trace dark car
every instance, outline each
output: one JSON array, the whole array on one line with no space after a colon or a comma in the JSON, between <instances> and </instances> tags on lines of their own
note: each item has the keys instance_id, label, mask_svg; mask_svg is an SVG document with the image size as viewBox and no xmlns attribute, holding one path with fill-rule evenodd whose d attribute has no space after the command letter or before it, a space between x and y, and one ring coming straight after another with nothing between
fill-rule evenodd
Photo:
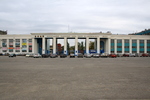
<instances>
[{"instance_id":1,"label":"dark car","mask_svg":"<svg viewBox=\"0 0 150 100\"><path fill-rule=\"evenodd\" d=\"M16 54L9 54L9 57L16 57Z\"/></svg>"},{"instance_id":2,"label":"dark car","mask_svg":"<svg viewBox=\"0 0 150 100\"><path fill-rule=\"evenodd\" d=\"M82 53L78 53L77 57L79 58L83 58L83 54Z\"/></svg>"},{"instance_id":3,"label":"dark car","mask_svg":"<svg viewBox=\"0 0 150 100\"><path fill-rule=\"evenodd\" d=\"M3 53L0 53L0 56L3 56Z\"/></svg>"},{"instance_id":4,"label":"dark car","mask_svg":"<svg viewBox=\"0 0 150 100\"><path fill-rule=\"evenodd\" d=\"M143 57L149 57L149 54L148 53L144 53L140 56Z\"/></svg>"},{"instance_id":5,"label":"dark car","mask_svg":"<svg viewBox=\"0 0 150 100\"><path fill-rule=\"evenodd\" d=\"M71 53L70 56L70 58L75 58L75 54Z\"/></svg>"},{"instance_id":6,"label":"dark car","mask_svg":"<svg viewBox=\"0 0 150 100\"><path fill-rule=\"evenodd\" d=\"M116 54L110 54L109 57L114 58L118 57L117 56Z\"/></svg>"},{"instance_id":7,"label":"dark car","mask_svg":"<svg viewBox=\"0 0 150 100\"><path fill-rule=\"evenodd\" d=\"M123 57L129 57L129 54L125 53L127 54L123 54Z\"/></svg>"},{"instance_id":8,"label":"dark car","mask_svg":"<svg viewBox=\"0 0 150 100\"><path fill-rule=\"evenodd\" d=\"M60 58L66 58L68 56L65 54L60 54Z\"/></svg>"},{"instance_id":9,"label":"dark car","mask_svg":"<svg viewBox=\"0 0 150 100\"><path fill-rule=\"evenodd\" d=\"M48 54L42 54L42 58L47 58L51 56Z\"/></svg>"},{"instance_id":10,"label":"dark car","mask_svg":"<svg viewBox=\"0 0 150 100\"><path fill-rule=\"evenodd\" d=\"M50 58L56 58L57 56L57 54L50 54Z\"/></svg>"}]
</instances>

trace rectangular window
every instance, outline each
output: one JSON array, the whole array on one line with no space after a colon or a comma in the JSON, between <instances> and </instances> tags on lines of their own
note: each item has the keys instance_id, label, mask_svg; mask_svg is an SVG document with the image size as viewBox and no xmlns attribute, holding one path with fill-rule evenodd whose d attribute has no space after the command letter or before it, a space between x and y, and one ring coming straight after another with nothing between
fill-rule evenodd
<instances>
[{"instance_id":1,"label":"rectangular window","mask_svg":"<svg viewBox=\"0 0 150 100\"><path fill-rule=\"evenodd\" d=\"M125 46L124 48L129 48L129 46Z\"/></svg>"},{"instance_id":2,"label":"rectangular window","mask_svg":"<svg viewBox=\"0 0 150 100\"><path fill-rule=\"evenodd\" d=\"M132 48L137 48L137 46L132 46Z\"/></svg>"},{"instance_id":3,"label":"rectangular window","mask_svg":"<svg viewBox=\"0 0 150 100\"><path fill-rule=\"evenodd\" d=\"M125 53L129 53L129 51L125 51Z\"/></svg>"},{"instance_id":4,"label":"rectangular window","mask_svg":"<svg viewBox=\"0 0 150 100\"><path fill-rule=\"evenodd\" d=\"M117 39L117 43L122 43L122 40L121 39Z\"/></svg>"},{"instance_id":5,"label":"rectangular window","mask_svg":"<svg viewBox=\"0 0 150 100\"><path fill-rule=\"evenodd\" d=\"M115 47L114 40L114 39L111 39L111 53L114 53L114 47L115 49L114 45Z\"/></svg>"},{"instance_id":6,"label":"rectangular window","mask_svg":"<svg viewBox=\"0 0 150 100\"><path fill-rule=\"evenodd\" d=\"M137 53L137 51L132 51L132 53Z\"/></svg>"},{"instance_id":7,"label":"rectangular window","mask_svg":"<svg viewBox=\"0 0 150 100\"><path fill-rule=\"evenodd\" d=\"M27 52L27 39L22 39L22 52Z\"/></svg>"},{"instance_id":8,"label":"rectangular window","mask_svg":"<svg viewBox=\"0 0 150 100\"><path fill-rule=\"evenodd\" d=\"M122 53L122 51L117 51L117 53Z\"/></svg>"},{"instance_id":9,"label":"rectangular window","mask_svg":"<svg viewBox=\"0 0 150 100\"><path fill-rule=\"evenodd\" d=\"M114 43L114 39L111 39L111 43Z\"/></svg>"},{"instance_id":10,"label":"rectangular window","mask_svg":"<svg viewBox=\"0 0 150 100\"><path fill-rule=\"evenodd\" d=\"M125 39L124 43L129 43L129 40L127 39Z\"/></svg>"},{"instance_id":11,"label":"rectangular window","mask_svg":"<svg viewBox=\"0 0 150 100\"><path fill-rule=\"evenodd\" d=\"M7 47L7 39L2 39L2 47Z\"/></svg>"},{"instance_id":12,"label":"rectangular window","mask_svg":"<svg viewBox=\"0 0 150 100\"><path fill-rule=\"evenodd\" d=\"M15 42L16 40L15 47L15 52L20 52L20 39L16 39Z\"/></svg>"},{"instance_id":13,"label":"rectangular window","mask_svg":"<svg viewBox=\"0 0 150 100\"><path fill-rule=\"evenodd\" d=\"M147 44L150 44L150 40L147 40Z\"/></svg>"},{"instance_id":14,"label":"rectangular window","mask_svg":"<svg viewBox=\"0 0 150 100\"><path fill-rule=\"evenodd\" d=\"M13 45L13 39L9 39L9 52L13 52L13 48L14 50Z\"/></svg>"},{"instance_id":15,"label":"rectangular window","mask_svg":"<svg viewBox=\"0 0 150 100\"><path fill-rule=\"evenodd\" d=\"M144 43L144 40L140 40L140 43Z\"/></svg>"},{"instance_id":16,"label":"rectangular window","mask_svg":"<svg viewBox=\"0 0 150 100\"><path fill-rule=\"evenodd\" d=\"M132 43L137 43L137 40L132 40Z\"/></svg>"},{"instance_id":17,"label":"rectangular window","mask_svg":"<svg viewBox=\"0 0 150 100\"><path fill-rule=\"evenodd\" d=\"M117 48L122 48L122 46L117 46Z\"/></svg>"},{"instance_id":18,"label":"rectangular window","mask_svg":"<svg viewBox=\"0 0 150 100\"><path fill-rule=\"evenodd\" d=\"M32 39L29 39L28 47L29 45L28 50L30 52L32 52Z\"/></svg>"},{"instance_id":19,"label":"rectangular window","mask_svg":"<svg viewBox=\"0 0 150 100\"><path fill-rule=\"evenodd\" d=\"M7 39L2 39L2 52L7 52Z\"/></svg>"},{"instance_id":20,"label":"rectangular window","mask_svg":"<svg viewBox=\"0 0 150 100\"><path fill-rule=\"evenodd\" d=\"M144 48L144 46L140 46L140 48Z\"/></svg>"}]
</instances>

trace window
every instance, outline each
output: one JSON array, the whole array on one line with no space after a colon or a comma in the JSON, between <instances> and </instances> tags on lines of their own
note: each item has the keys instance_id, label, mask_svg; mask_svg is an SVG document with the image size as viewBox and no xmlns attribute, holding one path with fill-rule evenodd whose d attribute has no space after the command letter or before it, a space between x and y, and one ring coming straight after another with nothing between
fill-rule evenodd
<instances>
[{"instance_id":1,"label":"window","mask_svg":"<svg viewBox=\"0 0 150 100\"><path fill-rule=\"evenodd\" d=\"M144 43L144 40L140 40L140 43Z\"/></svg>"},{"instance_id":2,"label":"window","mask_svg":"<svg viewBox=\"0 0 150 100\"><path fill-rule=\"evenodd\" d=\"M114 39L111 39L111 43L114 43Z\"/></svg>"},{"instance_id":3,"label":"window","mask_svg":"<svg viewBox=\"0 0 150 100\"><path fill-rule=\"evenodd\" d=\"M32 52L32 39L29 39L28 47L29 45L28 50L30 52Z\"/></svg>"},{"instance_id":4,"label":"window","mask_svg":"<svg viewBox=\"0 0 150 100\"><path fill-rule=\"evenodd\" d=\"M117 46L117 48L122 48L122 46Z\"/></svg>"},{"instance_id":5,"label":"window","mask_svg":"<svg viewBox=\"0 0 150 100\"><path fill-rule=\"evenodd\" d=\"M137 43L137 40L132 40L132 43Z\"/></svg>"},{"instance_id":6,"label":"window","mask_svg":"<svg viewBox=\"0 0 150 100\"><path fill-rule=\"evenodd\" d=\"M137 48L137 46L132 46L132 48Z\"/></svg>"},{"instance_id":7,"label":"window","mask_svg":"<svg viewBox=\"0 0 150 100\"><path fill-rule=\"evenodd\" d=\"M122 51L117 51L117 53L122 53Z\"/></svg>"},{"instance_id":8,"label":"window","mask_svg":"<svg viewBox=\"0 0 150 100\"><path fill-rule=\"evenodd\" d=\"M129 51L125 51L125 53L129 53Z\"/></svg>"},{"instance_id":9,"label":"window","mask_svg":"<svg viewBox=\"0 0 150 100\"><path fill-rule=\"evenodd\" d=\"M2 39L2 52L7 52L7 39Z\"/></svg>"},{"instance_id":10,"label":"window","mask_svg":"<svg viewBox=\"0 0 150 100\"><path fill-rule=\"evenodd\" d=\"M129 40L127 39L125 39L124 43L129 43Z\"/></svg>"},{"instance_id":11,"label":"window","mask_svg":"<svg viewBox=\"0 0 150 100\"><path fill-rule=\"evenodd\" d=\"M140 48L144 48L144 46L140 46Z\"/></svg>"},{"instance_id":12,"label":"window","mask_svg":"<svg viewBox=\"0 0 150 100\"><path fill-rule=\"evenodd\" d=\"M136 51L132 51L132 53L138 53Z\"/></svg>"},{"instance_id":13,"label":"window","mask_svg":"<svg viewBox=\"0 0 150 100\"><path fill-rule=\"evenodd\" d=\"M22 39L22 52L27 52L27 39Z\"/></svg>"},{"instance_id":14,"label":"window","mask_svg":"<svg viewBox=\"0 0 150 100\"><path fill-rule=\"evenodd\" d=\"M129 48L129 46L125 46L125 48Z\"/></svg>"},{"instance_id":15,"label":"window","mask_svg":"<svg viewBox=\"0 0 150 100\"><path fill-rule=\"evenodd\" d=\"M15 48L16 46L15 51L16 52L20 52L20 39L16 39L15 42L16 40L15 46L16 44Z\"/></svg>"},{"instance_id":16,"label":"window","mask_svg":"<svg viewBox=\"0 0 150 100\"><path fill-rule=\"evenodd\" d=\"M2 39L2 47L7 47L7 39Z\"/></svg>"},{"instance_id":17,"label":"window","mask_svg":"<svg viewBox=\"0 0 150 100\"><path fill-rule=\"evenodd\" d=\"M118 38L117 43L122 43L122 41L123 40L119 39Z\"/></svg>"}]
</instances>

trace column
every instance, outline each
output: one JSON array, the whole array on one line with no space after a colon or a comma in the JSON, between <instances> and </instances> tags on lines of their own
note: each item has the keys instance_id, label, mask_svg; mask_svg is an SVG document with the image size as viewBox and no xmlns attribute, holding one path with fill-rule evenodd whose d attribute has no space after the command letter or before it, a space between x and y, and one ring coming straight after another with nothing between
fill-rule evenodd
<instances>
[{"instance_id":1,"label":"column","mask_svg":"<svg viewBox=\"0 0 150 100\"><path fill-rule=\"evenodd\" d=\"M137 40L137 53L139 53L139 40Z\"/></svg>"},{"instance_id":2,"label":"column","mask_svg":"<svg viewBox=\"0 0 150 100\"><path fill-rule=\"evenodd\" d=\"M35 53L35 40L36 39L32 38L32 53Z\"/></svg>"},{"instance_id":3,"label":"column","mask_svg":"<svg viewBox=\"0 0 150 100\"><path fill-rule=\"evenodd\" d=\"M108 38L108 49L107 47L108 51L107 49L109 55L110 53L110 38Z\"/></svg>"},{"instance_id":4,"label":"column","mask_svg":"<svg viewBox=\"0 0 150 100\"><path fill-rule=\"evenodd\" d=\"M129 53L132 53L132 39L129 39Z\"/></svg>"},{"instance_id":5,"label":"column","mask_svg":"<svg viewBox=\"0 0 150 100\"><path fill-rule=\"evenodd\" d=\"M86 37L86 53L89 53L89 37Z\"/></svg>"},{"instance_id":6,"label":"column","mask_svg":"<svg viewBox=\"0 0 150 100\"><path fill-rule=\"evenodd\" d=\"M147 40L144 40L144 53L147 53Z\"/></svg>"},{"instance_id":7,"label":"column","mask_svg":"<svg viewBox=\"0 0 150 100\"><path fill-rule=\"evenodd\" d=\"M42 54L45 54L45 37L43 37L42 40Z\"/></svg>"},{"instance_id":8,"label":"column","mask_svg":"<svg viewBox=\"0 0 150 100\"><path fill-rule=\"evenodd\" d=\"M64 54L67 54L67 37L64 37Z\"/></svg>"},{"instance_id":9,"label":"column","mask_svg":"<svg viewBox=\"0 0 150 100\"><path fill-rule=\"evenodd\" d=\"M97 53L100 53L100 37L97 37Z\"/></svg>"},{"instance_id":10,"label":"column","mask_svg":"<svg viewBox=\"0 0 150 100\"><path fill-rule=\"evenodd\" d=\"M78 53L78 37L76 35L75 40L75 55L79 54Z\"/></svg>"},{"instance_id":11,"label":"column","mask_svg":"<svg viewBox=\"0 0 150 100\"><path fill-rule=\"evenodd\" d=\"M117 39L114 39L114 53L117 54Z\"/></svg>"},{"instance_id":12,"label":"column","mask_svg":"<svg viewBox=\"0 0 150 100\"><path fill-rule=\"evenodd\" d=\"M56 37L53 37L53 54L56 54Z\"/></svg>"},{"instance_id":13,"label":"column","mask_svg":"<svg viewBox=\"0 0 150 100\"><path fill-rule=\"evenodd\" d=\"M122 53L123 55L125 51L124 48L124 39L122 39Z\"/></svg>"}]
</instances>

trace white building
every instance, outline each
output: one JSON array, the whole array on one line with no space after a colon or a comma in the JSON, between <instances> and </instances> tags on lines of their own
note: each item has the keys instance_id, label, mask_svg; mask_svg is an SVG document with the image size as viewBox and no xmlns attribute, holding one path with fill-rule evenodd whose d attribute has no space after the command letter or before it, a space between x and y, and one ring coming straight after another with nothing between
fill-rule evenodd
<instances>
[{"instance_id":1,"label":"white building","mask_svg":"<svg viewBox=\"0 0 150 100\"><path fill-rule=\"evenodd\" d=\"M53 53L57 53L56 51L57 42L56 44L57 39L64 39L64 48L63 52L66 54L68 53L67 48L67 39L74 39L75 43L75 53L77 53L79 52L78 47L78 39L85 39L86 43L86 46L85 53L89 53L91 52L89 49L89 39L95 39L96 43L96 48L95 52L99 53L103 52L112 53L123 53L121 54L128 53L150 53L150 36L148 35L116 35L109 33L32 33L29 35L0 35L0 53L38 53L43 54L47 53L47 44L50 45L47 42L47 39L52 39L53 43Z\"/></svg>"}]
</instances>

